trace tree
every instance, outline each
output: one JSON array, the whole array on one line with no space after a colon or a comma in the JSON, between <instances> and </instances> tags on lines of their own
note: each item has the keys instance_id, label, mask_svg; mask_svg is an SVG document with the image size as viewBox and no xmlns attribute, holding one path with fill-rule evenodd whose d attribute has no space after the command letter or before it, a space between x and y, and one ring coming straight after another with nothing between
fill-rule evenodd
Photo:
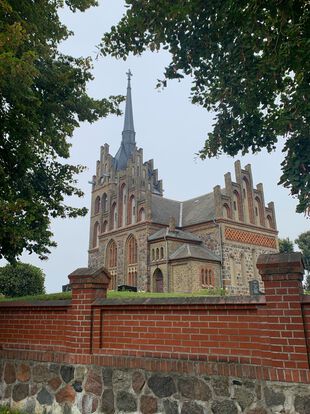
<instances>
[{"instance_id":1,"label":"tree","mask_svg":"<svg viewBox=\"0 0 310 414\"><path fill-rule=\"evenodd\" d=\"M288 238L280 239L279 237L279 252L282 253L289 253L294 251L294 246L292 241Z\"/></svg>"},{"instance_id":2,"label":"tree","mask_svg":"<svg viewBox=\"0 0 310 414\"><path fill-rule=\"evenodd\" d=\"M57 49L59 44L71 34L59 20L58 9L65 4L73 11L82 11L96 4L96 0L70 0L62 1L44 0L37 2L26 0L0 0L0 256L12 263L25 249L30 253L34 252L44 258L55 243L51 238L50 221L52 217L74 217L86 215L86 208L74 208L65 203L64 198L73 195L80 197L84 194L77 188L75 175L83 170L83 166L66 164L64 160L69 157L70 143L68 139L81 121L92 122L111 113L119 114L118 105L123 98L115 97L99 100L93 99L86 94L86 83L92 79L91 70L91 60L87 58L75 58L61 54Z\"/></svg>"},{"instance_id":3,"label":"tree","mask_svg":"<svg viewBox=\"0 0 310 414\"><path fill-rule=\"evenodd\" d=\"M310 231L306 231L308 232L301 233L295 241L295 242L301 251L303 255L305 266L306 273L305 284L305 289L310 291Z\"/></svg>"},{"instance_id":4,"label":"tree","mask_svg":"<svg viewBox=\"0 0 310 414\"><path fill-rule=\"evenodd\" d=\"M9 264L3 267L0 267L0 293L6 296L13 297L41 294L45 293L44 283L45 277L43 271L39 268L35 266L28 264L19 262L14 265Z\"/></svg>"},{"instance_id":5,"label":"tree","mask_svg":"<svg viewBox=\"0 0 310 414\"><path fill-rule=\"evenodd\" d=\"M158 82L165 87L168 79L180 79L187 75L193 77L192 102L215 112L216 121L200 153L202 159L224 153L234 156L240 151L244 154L250 151L256 153L265 147L269 152L273 150L280 136L285 140L281 177L279 183L289 188L292 195L298 198L297 212L310 212L310 103L309 99L310 83L310 44L310 3L305 0L275 1L237 0L177 0L173 1L143 0L126 0L128 10L119 23L104 35L101 45L101 53L119 58L126 58L130 53L139 54L148 49L158 51L161 47L171 53L171 63L165 68L164 80Z\"/></svg>"}]
</instances>

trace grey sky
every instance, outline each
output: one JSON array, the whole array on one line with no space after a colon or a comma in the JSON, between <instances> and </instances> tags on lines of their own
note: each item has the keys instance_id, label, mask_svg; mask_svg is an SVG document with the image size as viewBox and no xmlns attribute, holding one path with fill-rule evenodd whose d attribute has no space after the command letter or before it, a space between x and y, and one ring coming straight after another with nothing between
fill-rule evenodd
<instances>
[{"instance_id":1,"label":"grey sky","mask_svg":"<svg viewBox=\"0 0 310 414\"><path fill-rule=\"evenodd\" d=\"M126 71L130 68L133 73L132 84L132 93L137 146L144 148L144 160L152 158L163 182L166 197L179 200L188 199L211 191L216 184L224 185L224 174L230 170L234 175L234 160L240 159L243 168L247 163L252 163L252 171L255 185L260 182L264 183L265 202L275 201L277 223L280 237L288 237L293 240L302 232L309 230L310 222L302 215L295 213L296 201L289 196L289 191L277 185L281 173L280 166L283 156L281 152L281 141L276 152L268 155L265 150L255 156L251 155L234 158L223 156L218 159L200 161L195 155L202 147L206 136L212 126L212 115L200 107L192 105L189 100L190 88L190 80L170 82L165 90L158 92L155 88L157 79L162 78L163 69L169 60L168 53L147 53L141 57L131 57L127 62L101 57L94 61L94 71L95 79L89 86L89 94L99 98L126 93ZM48 292L56 292L61 290L61 285L67 283L67 275L78 267L87 265L87 254L89 234L89 215L84 218L52 221L52 228L58 247L53 250L48 261L42 262L33 256L22 256L23 261L32 263L42 268L46 274L46 286ZM100 146L107 142L110 146L110 151L114 156L120 143L123 124L123 117L110 117L92 125L84 124L76 131L72 140L71 163L87 165L88 170L79 177L79 186L86 192L83 200L70 200L70 204L90 206L90 197L91 187L88 183L95 171L95 165L99 155ZM100 41L102 34L118 21L124 10L123 1L119 0L100 1L100 6L83 13L72 13L66 10L62 14L63 21L76 34L62 45L62 51L75 56L92 56L95 60L97 52L96 46Z\"/></svg>"}]
</instances>

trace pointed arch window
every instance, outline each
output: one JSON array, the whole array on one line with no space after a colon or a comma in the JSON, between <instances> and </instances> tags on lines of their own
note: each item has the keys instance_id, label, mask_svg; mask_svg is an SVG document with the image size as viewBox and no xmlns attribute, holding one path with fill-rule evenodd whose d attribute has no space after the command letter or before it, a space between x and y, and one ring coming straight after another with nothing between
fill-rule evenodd
<instances>
[{"instance_id":1,"label":"pointed arch window","mask_svg":"<svg viewBox=\"0 0 310 414\"><path fill-rule=\"evenodd\" d=\"M100 208L101 200L99 196L97 196L95 200L94 213L94 214L98 214L100 212Z\"/></svg>"},{"instance_id":2,"label":"pointed arch window","mask_svg":"<svg viewBox=\"0 0 310 414\"><path fill-rule=\"evenodd\" d=\"M111 221L110 219L111 226L111 230L116 229L117 225L117 216L116 203L115 201L112 205L111 212Z\"/></svg>"},{"instance_id":3,"label":"pointed arch window","mask_svg":"<svg viewBox=\"0 0 310 414\"><path fill-rule=\"evenodd\" d=\"M102 196L102 209L103 213L107 212L107 195L105 192Z\"/></svg>"},{"instance_id":4,"label":"pointed arch window","mask_svg":"<svg viewBox=\"0 0 310 414\"><path fill-rule=\"evenodd\" d=\"M124 183L121 188L120 199L120 210L119 215L120 219L120 223L119 223L121 227L126 225L126 223L127 197L126 184Z\"/></svg>"},{"instance_id":5,"label":"pointed arch window","mask_svg":"<svg viewBox=\"0 0 310 414\"><path fill-rule=\"evenodd\" d=\"M240 221L241 221L242 215L242 209L241 204L239 191L235 190L233 192L233 201L234 219Z\"/></svg>"},{"instance_id":6,"label":"pointed arch window","mask_svg":"<svg viewBox=\"0 0 310 414\"><path fill-rule=\"evenodd\" d=\"M129 200L128 211L128 224L134 224L136 221L136 213L135 198L132 194Z\"/></svg>"},{"instance_id":7,"label":"pointed arch window","mask_svg":"<svg viewBox=\"0 0 310 414\"><path fill-rule=\"evenodd\" d=\"M140 208L138 216L138 220L139 222L144 221L145 221L145 210L142 206L142 208Z\"/></svg>"},{"instance_id":8,"label":"pointed arch window","mask_svg":"<svg viewBox=\"0 0 310 414\"><path fill-rule=\"evenodd\" d=\"M98 247L99 243L99 229L100 227L98 222L97 221L94 225L93 234L93 238L92 247L94 248Z\"/></svg>"},{"instance_id":9,"label":"pointed arch window","mask_svg":"<svg viewBox=\"0 0 310 414\"><path fill-rule=\"evenodd\" d=\"M263 226L264 224L264 219L263 212L262 203L259 197L255 197L255 222L258 226L259 224Z\"/></svg>"},{"instance_id":10,"label":"pointed arch window","mask_svg":"<svg viewBox=\"0 0 310 414\"><path fill-rule=\"evenodd\" d=\"M102 225L102 233L106 233L108 228L108 222L106 221L104 221Z\"/></svg>"},{"instance_id":11,"label":"pointed arch window","mask_svg":"<svg viewBox=\"0 0 310 414\"><path fill-rule=\"evenodd\" d=\"M273 220L271 216L272 215L267 215L266 220L267 218L267 227L271 229L275 226L273 224Z\"/></svg>"},{"instance_id":12,"label":"pointed arch window","mask_svg":"<svg viewBox=\"0 0 310 414\"><path fill-rule=\"evenodd\" d=\"M244 197L244 217L246 222L250 223L254 223L253 210L253 201L252 196L250 183L246 177L244 177L242 181L242 185Z\"/></svg>"},{"instance_id":13,"label":"pointed arch window","mask_svg":"<svg viewBox=\"0 0 310 414\"><path fill-rule=\"evenodd\" d=\"M231 218L231 210L228 204L226 202L223 206L223 214L224 218Z\"/></svg>"},{"instance_id":14,"label":"pointed arch window","mask_svg":"<svg viewBox=\"0 0 310 414\"><path fill-rule=\"evenodd\" d=\"M116 290L117 286L117 246L115 241L111 239L107 246L106 255L106 266L108 269L111 276L111 279L109 288L115 290Z\"/></svg>"},{"instance_id":15,"label":"pointed arch window","mask_svg":"<svg viewBox=\"0 0 310 414\"><path fill-rule=\"evenodd\" d=\"M134 236L132 235L131 234L127 240L126 246L127 258L126 263L127 261L127 283L131 286L137 286L137 272L138 258L137 253L138 251L137 242Z\"/></svg>"}]
</instances>

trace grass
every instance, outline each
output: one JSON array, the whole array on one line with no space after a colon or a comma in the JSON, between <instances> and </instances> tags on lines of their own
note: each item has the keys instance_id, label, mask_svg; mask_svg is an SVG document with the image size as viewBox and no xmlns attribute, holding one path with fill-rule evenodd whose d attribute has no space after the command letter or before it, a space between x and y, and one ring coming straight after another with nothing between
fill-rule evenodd
<instances>
[{"instance_id":1,"label":"grass","mask_svg":"<svg viewBox=\"0 0 310 414\"><path fill-rule=\"evenodd\" d=\"M4 406L0 406L0 414L23 414L19 411L10 409L9 407Z\"/></svg>"},{"instance_id":2,"label":"grass","mask_svg":"<svg viewBox=\"0 0 310 414\"><path fill-rule=\"evenodd\" d=\"M197 292L191 293L161 293L139 292L128 292L108 291L107 297L110 299L115 299L146 298L159 298L182 297L187 297L210 296L224 296L225 294L224 289L216 288L214 289L204 289ZM40 300L44 301L55 300L60 300L71 299L71 292L62 292L58 293L46 294L39 295L18 297L12 298L4 297L0 297L0 302L13 301L29 301Z\"/></svg>"}]
</instances>

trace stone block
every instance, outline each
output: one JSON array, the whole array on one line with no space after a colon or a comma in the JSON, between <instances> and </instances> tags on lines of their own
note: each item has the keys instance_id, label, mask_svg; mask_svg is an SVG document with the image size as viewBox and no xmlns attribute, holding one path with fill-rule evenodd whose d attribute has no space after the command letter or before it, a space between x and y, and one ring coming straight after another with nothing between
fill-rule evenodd
<instances>
[{"instance_id":1,"label":"stone block","mask_svg":"<svg viewBox=\"0 0 310 414\"><path fill-rule=\"evenodd\" d=\"M103 384L101 376L94 371L90 369L84 388L86 392L89 392L98 396L100 396L102 392Z\"/></svg>"},{"instance_id":2,"label":"stone block","mask_svg":"<svg viewBox=\"0 0 310 414\"><path fill-rule=\"evenodd\" d=\"M50 377L51 374L50 373L46 364L38 364L33 367L33 369L32 378L34 382L39 383L46 383Z\"/></svg>"},{"instance_id":3,"label":"stone block","mask_svg":"<svg viewBox=\"0 0 310 414\"><path fill-rule=\"evenodd\" d=\"M136 399L134 395L128 392L124 391L121 391L117 393L116 400L117 410L121 411L122 412L136 412L137 410L137 403Z\"/></svg>"},{"instance_id":4,"label":"stone block","mask_svg":"<svg viewBox=\"0 0 310 414\"><path fill-rule=\"evenodd\" d=\"M45 387L43 387L37 395L37 399L40 404L43 405L52 405L54 399L53 396L49 393Z\"/></svg>"},{"instance_id":5,"label":"stone block","mask_svg":"<svg viewBox=\"0 0 310 414\"><path fill-rule=\"evenodd\" d=\"M237 389L236 387L234 394L234 398L238 403L240 406L242 410L244 410L250 406L253 403L254 399L254 395L248 390L242 387L238 387Z\"/></svg>"},{"instance_id":6,"label":"stone block","mask_svg":"<svg viewBox=\"0 0 310 414\"><path fill-rule=\"evenodd\" d=\"M19 383L13 386L12 397L15 402L21 401L27 397L28 397L29 393L29 385L24 383Z\"/></svg>"},{"instance_id":7,"label":"stone block","mask_svg":"<svg viewBox=\"0 0 310 414\"><path fill-rule=\"evenodd\" d=\"M193 401L187 401L183 403L181 411L181 414L203 414L204 412L203 407L200 405Z\"/></svg>"},{"instance_id":8,"label":"stone block","mask_svg":"<svg viewBox=\"0 0 310 414\"><path fill-rule=\"evenodd\" d=\"M224 400L222 401L214 401L211 406L211 410L213 414L238 414L238 410L236 406L232 400Z\"/></svg>"},{"instance_id":9,"label":"stone block","mask_svg":"<svg viewBox=\"0 0 310 414\"><path fill-rule=\"evenodd\" d=\"M229 387L229 379L226 377L215 377L211 379L211 384L215 394L218 396L224 397L228 397L230 396Z\"/></svg>"},{"instance_id":10,"label":"stone block","mask_svg":"<svg viewBox=\"0 0 310 414\"><path fill-rule=\"evenodd\" d=\"M163 400L164 410L165 414L179 414L178 405L177 401L166 399L167 400Z\"/></svg>"},{"instance_id":11,"label":"stone block","mask_svg":"<svg viewBox=\"0 0 310 414\"><path fill-rule=\"evenodd\" d=\"M285 395L281 392L277 392L271 389L272 388L265 387L264 390L264 394L265 400L267 407L277 406L284 405L285 399Z\"/></svg>"},{"instance_id":12,"label":"stone block","mask_svg":"<svg viewBox=\"0 0 310 414\"><path fill-rule=\"evenodd\" d=\"M132 387L135 392L135 393L139 394L142 389L146 381L145 379L145 375L140 371L136 371L133 373L132 380Z\"/></svg>"},{"instance_id":13,"label":"stone block","mask_svg":"<svg viewBox=\"0 0 310 414\"><path fill-rule=\"evenodd\" d=\"M30 379L31 375L30 366L27 364L22 364L24 363L17 365L16 373L16 377L18 381L23 382L28 382Z\"/></svg>"},{"instance_id":14,"label":"stone block","mask_svg":"<svg viewBox=\"0 0 310 414\"><path fill-rule=\"evenodd\" d=\"M55 393L62 383L62 380L58 377L54 377L52 378L48 381L49 388L50 387Z\"/></svg>"},{"instance_id":15,"label":"stone block","mask_svg":"<svg viewBox=\"0 0 310 414\"><path fill-rule=\"evenodd\" d=\"M151 396L147 395L142 395L140 401L140 409L142 414L153 414L157 412L158 405L157 404L157 399Z\"/></svg>"},{"instance_id":16,"label":"stone block","mask_svg":"<svg viewBox=\"0 0 310 414\"><path fill-rule=\"evenodd\" d=\"M149 387L157 397L163 398L164 397L168 397L172 395L176 392L176 387L173 378L170 376L163 376L156 374L150 377L148 381L148 385Z\"/></svg>"},{"instance_id":17,"label":"stone block","mask_svg":"<svg viewBox=\"0 0 310 414\"><path fill-rule=\"evenodd\" d=\"M70 383L71 379L72 381L74 377L75 368L73 366L69 365L62 365L60 369L60 374L62 378L65 383Z\"/></svg>"},{"instance_id":18,"label":"stone block","mask_svg":"<svg viewBox=\"0 0 310 414\"><path fill-rule=\"evenodd\" d=\"M194 400L209 401L212 397L212 393L210 387L203 381L195 377L187 377L185 378L179 378L177 382L179 390L182 396L189 399Z\"/></svg>"},{"instance_id":19,"label":"stone block","mask_svg":"<svg viewBox=\"0 0 310 414\"><path fill-rule=\"evenodd\" d=\"M94 396L89 394L85 394L83 397L82 402L82 414L88 414L93 413L97 410L98 406L98 398Z\"/></svg>"},{"instance_id":20,"label":"stone block","mask_svg":"<svg viewBox=\"0 0 310 414\"><path fill-rule=\"evenodd\" d=\"M121 370L115 369L117 370L113 370L112 379L113 386L115 390L128 390L131 388L131 384L132 380L131 377L131 373L127 370Z\"/></svg>"},{"instance_id":21,"label":"stone block","mask_svg":"<svg viewBox=\"0 0 310 414\"><path fill-rule=\"evenodd\" d=\"M72 386L68 384L62 388L56 393L55 398L56 396L56 401L60 404L66 403L73 404L75 401L75 396L76 398L75 392Z\"/></svg>"},{"instance_id":22,"label":"stone block","mask_svg":"<svg viewBox=\"0 0 310 414\"><path fill-rule=\"evenodd\" d=\"M108 367L102 369L102 375L104 387L111 387L112 385L112 375L113 371L112 368Z\"/></svg>"},{"instance_id":23,"label":"stone block","mask_svg":"<svg viewBox=\"0 0 310 414\"><path fill-rule=\"evenodd\" d=\"M114 394L112 389L108 389L104 390L101 401L102 401L101 406L101 412L104 414L111 414L115 413L114 404Z\"/></svg>"},{"instance_id":24,"label":"stone block","mask_svg":"<svg viewBox=\"0 0 310 414\"><path fill-rule=\"evenodd\" d=\"M12 363L7 362L5 365L4 372L4 380L6 383L7 384L13 384L16 380L16 374L15 365Z\"/></svg>"},{"instance_id":25,"label":"stone block","mask_svg":"<svg viewBox=\"0 0 310 414\"><path fill-rule=\"evenodd\" d=\"M310 395L306 396L297 395L295 398L294 405L296 411L300 414L310 414Z\"/></svg>"}]
</instances>

